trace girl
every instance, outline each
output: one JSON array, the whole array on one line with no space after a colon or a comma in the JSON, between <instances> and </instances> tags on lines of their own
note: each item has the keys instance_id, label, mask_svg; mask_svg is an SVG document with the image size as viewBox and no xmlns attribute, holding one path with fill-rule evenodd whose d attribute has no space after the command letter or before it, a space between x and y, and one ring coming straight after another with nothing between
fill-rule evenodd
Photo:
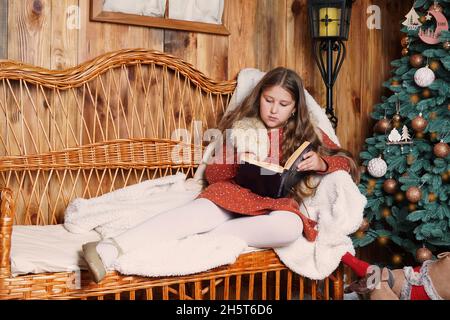
<instances>
[{"instance_id":1,"label":"girl","mask_svg":"<svg viewBox=\"0 0 450 320\"><path fill-rule=\"evenodd\" d=\"M295 241L302 233L310 241L314 240L317 232L314 228L315 222L304 216L299 210L299 204L303 198L312 194L318 186L312 185L312 174L326 174L338 170L345 170L350 173L355 182L359 183L359 172L357 164L349 152L340 148L321 130L314 127L310 120L306 104L302 80L294 71L280 67L267 73L238 108L223 117L218 127L223 134L227 129L240 127L244 124L266 128L269 140L278 139L281 143L274 148L270 145L268 161L278 162L282 167L289 156L305 141L309 141L314 149L306 154L303 161L297 167L297 171L305 171L305 177L291 192L288 197L276 199L260 196L236 184L234 180L241 156L249 151L233 145L231 152L223 152L230 148L228 143L224 143L220 152L215 155L213 162L206 167L205 176L209 184L195 199L186 205L157 215L116 237L86 244L83 248L85 258L96 282L101 280L120 254L132 250L144 241L161 241L173 239L180 239L189 235L205 232L234 235L246 241L247 245L260 248L269 248L285 246ZM361 276L365 276L369 264L359 260L347 253L341 259ZM277 153L281 156L279 161L273 157Z\"/></svg>"}]
</instances>

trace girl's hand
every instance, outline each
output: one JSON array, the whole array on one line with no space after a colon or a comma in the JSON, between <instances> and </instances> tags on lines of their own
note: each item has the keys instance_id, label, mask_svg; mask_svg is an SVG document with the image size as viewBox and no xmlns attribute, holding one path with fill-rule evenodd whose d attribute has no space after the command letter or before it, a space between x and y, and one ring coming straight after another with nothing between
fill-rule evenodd
<instances>
[{"instance_id":1,"label":"girl's hand","mask_svg":"<svg viewBox=\"0 0 450 320\"><path fill-rule=\"evenodd\" d=\"M303 161L301 161L297 168L297 171L323 171L327 170L327 165L325 161L319 156L319 154L314 151L309 151L311 152L306 153Z\"/></svg>"}]
</instances>

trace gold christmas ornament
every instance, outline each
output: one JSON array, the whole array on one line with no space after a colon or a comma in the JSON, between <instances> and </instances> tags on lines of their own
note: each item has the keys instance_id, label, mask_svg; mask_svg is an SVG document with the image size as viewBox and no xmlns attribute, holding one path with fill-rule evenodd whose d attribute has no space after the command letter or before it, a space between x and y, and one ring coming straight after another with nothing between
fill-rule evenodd
<instances>
[{"instance_id":1,"label":"gold christmas ornament","mask_svg":"<svg viewBox=\"0 0 450 320\"><path fill-rule=\"evenodd\" d=\"M389 120L385 118L380 120L375 124L374 129L375 132L383 134L390 130L391 130L391 124Z\"/></svg>"},{"instance_id":2,"label":"gold christmas ornament","mask_svg":"<svg viewBox=\"0 0 450 320\"><path fill-rule=\"evenodd\" d=\"M381 216L382 214L383 218L387 218L387 217L391 216L391 210L388 208L383 208L381 212Z\"/></svg>"},{"instance_id":3,"label":"gold christmas ornament","mask_svg":"<svg viewBox=\"0 0 450 320\"><path fill-rule=\"evenodd\" d=\"M405 197L403 192L399 192L395 194L394 198L397 203L400 203L404 201Z\"/></svg>"},{"instance_id":4,"label":"gold christmas ornament","mask_svg":"<svg viewBox=\"0 0 450 320\"><path fill-rule=\"evenodd\" d=\"M427 20L426 16L420 16L419 19L419 23L420 21L423 25Z\"/></svg>"},{"instance_id":5,"label":"gold christmas ornament","mask_svg":"<svg viewBox=\"0 0 450 320\"><path fill-rule=\"evenodd\" d=\"M433 202L437 200L437 195L435 193L431 192L430 192L428 196L428 200L429 202Z\"/></svg>"},{"instance_id":6,"label":"gold christmas ornament","mask_svg":"<svg viewBox=\"0 0 450 320\"><path fill-rule=\"evenodd\" d=\"M403 48L401 52L402 56L407 56L409 53L409 49L407 48Z\"/></svg>"},{"instance_id":7,"label":"gold christmas ornament","mask_svg":"<svg viewBox=\"0 0 450 320\"><path fill-rule=\"evenodd\" d=\"M408 206L408 211L411 212L416 211L417 209L417 205L413 203L409 203Z\"/></svg>"},{"instance_id":8,"label":"gold christmas ornament","mask_svg":"<svg viewBox=\"0 0 450 320\"><path fill-rule=\"evenodd\" d=\"M422 263L428 260L431 260L432 258L432 253L428 248L424 247L420 248L416 251L416 260L420 263Z\"/></svg>"},{"instance_id":9,"label":"gold christmas ornament","mask_svg":"<svg viewBox=\"0 0 450 320\"><path fill-rule=\"evenodd\" d=\"M421 112L417 117L413 119L411 125L413 129L417 132L421 132L427 127L428 123L428 121L424 118L423 117Z\"/></svg>"},{"instance_id":10,"label":"gold christmas ornament","mask_svg":"<svg viewBox=\"0 0 450 320\"><path fill-rule=\"evenodd\" d=\"M372 187L376 186L376 182L378 182L374 179L369 179L368 182L368 186L371 187Z\"/></svg>"},{"instance_id":11,"label":"gold christmas ornament","mask_svg":"<svg viewBox=\"0 0 450 320\"><path fill-rule=\"evenodd\" d=\"M367 219L368 218L364 218L358 230L358 231L365 232L368 230L370 225Z\"/></svg>"},{"instance_id":12,"label":"gold christmas ornament","mask_svg":"<svg viewBox=\"0 0 450 320\"><path fill-rule=\"evenodd\" d=\"M400 122L401 120L401 116L399 114L395 114L393 117L393 121L396 122Z\"/></svg>"},{"instance_id":13,"label":"gold christmas ornament","mask_svg":"<svg viewBox=\"0 0 450 320\"><path fill-rule=\"evenodd\" d=\"M392 80L391 82L391 86L400 86L401 82L400 84L400 81L396 80Z\"/></svg>"},{"instance_id":14,"label":"gold christmas ornament","mask_svg":"<svg viewBox=\"0 0 450 320\"><path fill-rule=\"evenodd\" d=\"M401 39L401 43L402 47L407 47L409 43L410 39L409 40L408 36L406 36Z\"/></svg>"},{"instance_id":15,"label":"gold christmas ornament","mask_svg":"<svg viewBox=\"0 0 450 320\"><path fill-rule=\"evenodd\" d=\"M389 242L389 238L384 236L380 236L382 237L378 237L377 240L378 244L383 245L383 246L387 244Z\"/></svg>"},{"instance_id":16,"label":"gold christmas ornament","mask_svg":"<svg viewBox=\"0 0 450 320\"><path fill-rule=\"evenodd\" d=\"M396 129L400 129L398 128L402 127L402 122L400 121L393 121L392 124L393 122L393 127L395 127Z\"/></svg>"},{"instance_id":17,"label":"gold christmas ornament","mask_svg":"<svg viewBox=\"0 0 450 320\"><path fill-rule=\"evenodd\" d=\"M448 182L449 180L450 175L447 173L445 172L441 174L441 178L443 182Z\"/></svg>"},{"instance_id":18,"label":"gold christmas ornament","mask_svg":"<svg viewBox=\"0 0 450 320\"><path fill-rule=\"evenodd\" d=\"M415 94L414 94L410 96L410 99L411 103L416 104L420 101L420 99L419 95Z\"/></svg>"},{"instance_id":19,"label":"gold christmas ornament","mask_svg":"<svg viewBox=\"0 0 450 320\"><path fill-rule=\"evenodd\" d=\"M435 145L433 149L433 151L436 157L442 158L446 158L450 152L450 148L448 144L441 141L441 142Z\"/></svg>"},{"instance_id":20,"label":"gold christmas ornament","mask_svg":"<svg viewBox=\"0 0 450 320\"><path fill-rule=\"evenodd\" d=\"M422 132L417 132L415 136L417 139L423 139L424 137L424 133Z\"/></svg>"},{"instance_id":21,"label":"gold christmas ornament","mask_svg":"<svg viewBox=\"0 0 450 320\"><path fill-rule=\"evenodd\" d=\"M396 254L392 256L392 261L394 265L400 265L402 262L402 256L400 254Z\"/></svg>"},{"instance_id":22,"label":"gold christmas ornament","mask_svg":"<svg viewBox=\"0 0 450 320\"><path fill-rule=\"evenodd\" d=\"M417 187L409 187L406 193L406 197L408 200L409 201L413 203L416 203L420 201L422 197L422 191Z\"/></svg>"},{"instance_id":23,"label":"gold christmas ornament","mask_svg":"<svg viewBox=\"0 0 450 320\"><path fill-rule=\"evenodd\" d=\"M450 41L445 41L443 44L443 48L446 50L450 50Z\"/></svg>"},{"instance_id":24,"label":"gold christmas ornament","mask_svg":"<svg viewBox=\"0 0 450 320\"><path fill-rule=\"evenodd\" d=\"M365 237L365 232L359 230L355 232L355 236L357 239L361 239Z\"/></svg>"},{"instance_id":25,"label":"gold christmas ornament","mask_svg":"<svg viewBox=\"0 0 450 320\"><path fill-rule=\"evenodd\" d=\"M383 189L386 193L390 194L394 194L396 193L398 184L396 180L392 179L388 179L384 181L383 185Z\"/></svg>"},{"instance_id":26,"label":"gold christmas ornament","mask_svg":"<svg viewBox=\"0 0 450 320\"><path fill-rule=\"evenodd\" d=\"M430 135L430 140L435 141L438 139L438 134L435 132L431 132Z\"/></svg>"},{"instance_id":27,"label":"gold christmas ornament","mask_svg":"<svg viewBox=\"0 0 450 320\"><path fill-rule=\"evenodd\" d=\"M441 65L439 61L437 60L433 60L429 65L430 69L436 72L440 67Z\"/></svg>"},{"instance_id":28,"label":"gold christmas ornament","mask_svg":"<svg viewBox=\"0 0 450 320\"><path fill-rule=\"evenodd\" d=\"M415 54L410 57L410 62L411 66L415 68L419 68L423 66L424 61L424 57L420 54Z\"/></svg>"},{"instance_id":29,"label":"gold christmas ornament","mask_svg":"<svg viewBox=\"0 0 450 320\"><path fill-rule=\"evenodd\" d=\"M432 94L430 89L427 88L423 90L422 93L422 97L425 98L430 98Z\"/></svg>"}]
</instances>

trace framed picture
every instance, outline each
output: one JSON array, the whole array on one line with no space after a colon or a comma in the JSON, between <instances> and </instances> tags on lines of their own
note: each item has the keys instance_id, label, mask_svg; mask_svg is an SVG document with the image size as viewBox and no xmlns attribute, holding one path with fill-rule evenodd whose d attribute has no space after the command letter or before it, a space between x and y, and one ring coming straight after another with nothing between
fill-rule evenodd
<instances>
[{"instance_id":1,"label":"framed picture","mask_svg":"<svg viewBox=\"0 0 450 320\"><path fill-rule=\"evenodd\" d=\"M129 0L125 1L121 0L90 0L90 20L93 21L114 23L145 26L160 28L180 30L216 34L225 36L230 34L223 22L223 16L226 11L227 0Z\"/></svg>"}]
</instances>

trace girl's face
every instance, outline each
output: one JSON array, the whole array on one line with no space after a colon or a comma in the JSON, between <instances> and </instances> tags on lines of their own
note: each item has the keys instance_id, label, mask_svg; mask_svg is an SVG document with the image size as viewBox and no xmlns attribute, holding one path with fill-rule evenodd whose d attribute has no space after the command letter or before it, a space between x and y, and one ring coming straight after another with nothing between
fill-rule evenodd
<instances>
[{"instance_id":1,"label":"girl's face","mask_svg":"<svg viewBox=\"0 0 450 320\"><path fill-rule=\"evenodd\" d=\"M260 116L261 118L268 128L279 128L284 126L286 122L291 116L294 111L295 106L296 102L288 91L278 85L268 88L263 91L260 98Z\"/></svg>"}]
</instances>

